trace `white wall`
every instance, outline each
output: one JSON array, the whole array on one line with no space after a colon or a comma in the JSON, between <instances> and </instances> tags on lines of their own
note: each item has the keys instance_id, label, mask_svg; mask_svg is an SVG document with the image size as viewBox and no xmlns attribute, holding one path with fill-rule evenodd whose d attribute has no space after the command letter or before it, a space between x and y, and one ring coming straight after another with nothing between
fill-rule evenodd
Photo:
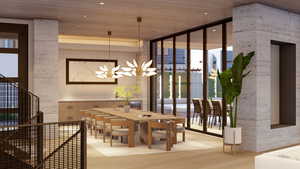
<instances>
[{"instance_id":1,"label":"white wall","mask_svg":"<svg viewBox=\"0 0 300 169\"><path fill-rule=\"evenodd\" d=\"M118 48L112 48L111 54L111 58L108 57L107 47L103 47L99 46L98 48L92 48L89 46L84 45L80 45L80 49L76 49L70 45L65 44L61 46L59 52L59 68L58 66L59 74L59 94L60 92L59 98L60 100L67 99L110 99L115 98L114 93L113 95L114 88L118 85L126 85L124 86L136 85L136 79L133 77L124 77L119 79L117 85L113 84L79 85L66 85L66 58L70 58L93 59L109 59L118 60L118 64L122 66L126 66L126 61L131 61L136 58L136 54L134 51L130 51Z\"/></svg>"}]
</instances>

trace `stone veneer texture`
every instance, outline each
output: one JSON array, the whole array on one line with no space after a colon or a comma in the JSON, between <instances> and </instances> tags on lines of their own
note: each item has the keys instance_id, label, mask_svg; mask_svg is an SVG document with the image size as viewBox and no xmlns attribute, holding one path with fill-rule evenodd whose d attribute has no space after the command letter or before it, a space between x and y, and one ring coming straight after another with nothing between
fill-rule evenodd
<instances>
[{"instance_id":1,"label":"stone veneer texture","mask_svg":"<svg viewBox=\"0 0 300 169\"><path fill-rule=\"evenodd\" d=\"M33 20L34 48L33 80L34 93L40 97L40 108L44 113L44 122L54 122L58 121L58 85L58 77L57 73L58 69L58 58L59 54L58 39L58 22L53 20Z\"/></svg>"},{"instance_id":2,"label":"stone veneer texture","mask_svg":"<svg viewBox=\"0 0 300 169\"><path fill-rule=\"evenodd\" d=\"M256 55L249 66L251 73L245 80L243 92L240 98L240 105L239 110L238 123L243 129L243 140L242 149L258 152L300 143L300 108L299 110L300 81L299 77L300 73L300 59L296 58L296 77L296 119L296 126L287 127L275 129L271 129L271 44L271 40L294 43L296 44L296 57L300 57L300 15L260 4L252 4L234 8L233 13L233 26L234 50L235 54L242 52L256 51Z\"/></svg>"}]
</instances>

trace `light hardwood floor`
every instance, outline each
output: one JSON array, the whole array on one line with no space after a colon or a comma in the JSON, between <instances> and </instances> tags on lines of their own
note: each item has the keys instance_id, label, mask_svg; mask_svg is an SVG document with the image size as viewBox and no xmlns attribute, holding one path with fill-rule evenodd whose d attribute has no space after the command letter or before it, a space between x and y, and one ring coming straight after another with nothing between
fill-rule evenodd
<instances>
[{"instance_id":1,"label":"light hardwood floor","mask_svg":"<svg viewBox=\"0 0 300 169\"><path fill-rule=\"evenodd\" d=\"M224 154L222 151L222 143L221 139L206 135L192 132L188 132L190 137L189 139L207 142L216 145L214 148L206 150L187 151L177 152L169 152L156 154L134 155L130 156L112 157L105 157L100 153L88 146L88 153L87 151L88 159L88 169L254 169L254 159L255 153L245 152L240 152L234 155L230 154Z\"/></svg>"}]
</instances>

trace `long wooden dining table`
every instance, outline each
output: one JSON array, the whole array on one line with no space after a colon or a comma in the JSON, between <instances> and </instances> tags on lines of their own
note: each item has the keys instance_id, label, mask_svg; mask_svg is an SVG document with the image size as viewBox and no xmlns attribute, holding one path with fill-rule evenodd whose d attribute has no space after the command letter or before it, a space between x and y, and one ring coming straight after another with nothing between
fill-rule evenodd
<instances>
[{"instance_id":1,"label":"long wooden dining table","mask_svg":"<svg viewBox=\"0 0 300 169\"><path fill-rule=\"evenodd\" d=\"M94 111L112 115L127 119L133 122L133 124L134 128L129 129L128 146L131 147L135 147L136 141L139 140L141 133L141 124L145 124L146 123L150 120L173 120L186 119L183 117L171 115L165 115L158 113L133 109L129 109L131 110L127 113L123 111L125 110L121 108L93 108L92 110ZM135 129L137 125L137 130L137 134ZM135 136L139 136L137 140Z\"/></svg>"}]
</instances>

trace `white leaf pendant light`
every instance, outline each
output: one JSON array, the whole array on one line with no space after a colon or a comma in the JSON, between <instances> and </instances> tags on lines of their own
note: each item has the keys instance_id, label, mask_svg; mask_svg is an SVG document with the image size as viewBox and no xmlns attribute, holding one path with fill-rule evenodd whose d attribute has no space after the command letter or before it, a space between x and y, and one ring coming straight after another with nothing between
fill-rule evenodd
<instances>
[{"instance_id":1,"label":"white leaf pendant light","mask_svg":"<svg viewBox=\"0 0 300 169\"><path fill-rule=\"evenodd\" d=\"M100 71L96 71L96 77L104 79L108 78L112 78L115 79L119 78L123 76L123 74L120 70L120 65L119 65L115 67L112 67L110 70L105 64L104 66L100 66L98 67ZM108 52L108 56L110 59L110 38L112 34L111 31L108 31L108 43L109 41L108 48L109 46Z\"/></svg>"},{"instance_id":2,"label":"white leaf pendant light","mask_svg":"<svg viewBox=\"0 0 300 169\"><path fill-rule=\"evenodd\" d=\"M128 61L126 62L128 67L122 69L124 70L123 75L128 76L132 76L147 77L152 76L157 74L156 72L156 68L150 68L150 67L152 64L152 60L146 62L144 61L141 66L137 63L135 59L132 62L132 63ZM142 21L142 19L141 17L137 17L138 27L138 35L139 49L139 53L138 57L142 57L141 54L141 43L140 45L141 40L140 31L141 33L140 29L140 25Z\"/></svg>"}]
</instances>

